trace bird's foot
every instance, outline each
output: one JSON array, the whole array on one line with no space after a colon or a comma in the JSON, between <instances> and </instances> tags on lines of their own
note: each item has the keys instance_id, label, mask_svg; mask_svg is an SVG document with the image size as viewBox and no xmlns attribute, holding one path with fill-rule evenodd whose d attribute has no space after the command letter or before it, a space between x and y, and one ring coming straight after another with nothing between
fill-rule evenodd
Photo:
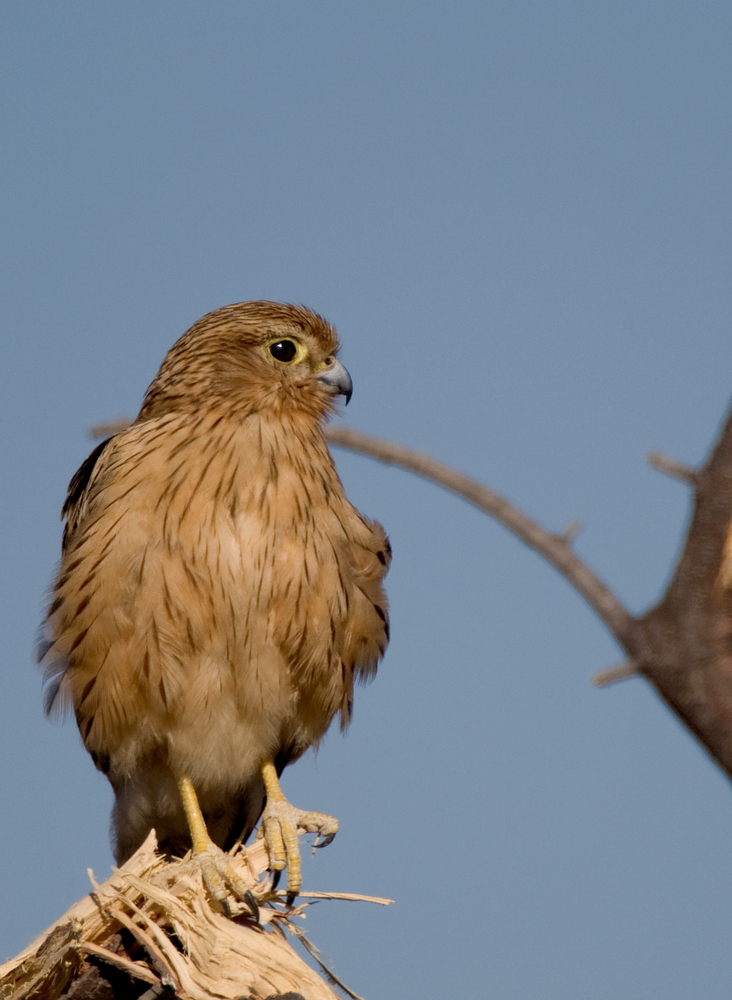
<instances>
[{"instance_id":1,"label":"bird's foot","mask_svg":"<svg viewBox=\"0 0 732 1000\"><path fill-rule=\"evenodd\" d=\"M229 856L209 839L206 844L192 852L191 862L201 873L205 887L212 899L227 906L227 894L231 893L248 907L255 920L259 923L259 907L251 890L252 886L235 869Z\"/></svg>"},{"instance_id":2,"label":"bird's foot","mask_svg":"<svg viewBox=\"0 0 732 1000\"><path fill-rule=\"evenodd\" d=\"M301 889L301 857L298 830L318 834L314 847L324 847L333 840L338 830L338 820L334 817L319 813L301 810L289 803L280 792L279 796L268 796L258 836L264 838L270 856L270 866L274 874L275 886L280 874L287 866L287 901L290 906Z\"/></svg>"},{"instance_id":3,"label":"bird's foot","mask_svg":"<svg viewBox=\"0 0 732 1000\"><path fill-rule=\"evenodd\" d=\"M250 886L234 868L230 858L210 839L192 782L185 774L178 777L178 785L191 836L192 846L191 862L201 873L205 887L212 899L222 904L228 913L227 890L240 899L249 908L254 919L259 923L259 908Z\"/></svg>"}]
</instances>

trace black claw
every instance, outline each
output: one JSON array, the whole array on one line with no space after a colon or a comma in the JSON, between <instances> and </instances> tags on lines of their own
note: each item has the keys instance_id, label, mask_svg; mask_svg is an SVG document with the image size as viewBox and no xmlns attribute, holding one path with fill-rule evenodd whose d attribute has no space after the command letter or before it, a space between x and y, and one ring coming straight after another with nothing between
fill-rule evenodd
<instances>
[{"instance_id":1,"label":"black claw","mask_svg":"<svg viewBox=\"0 0 732 1000\"><path fill-rule=\"evenodd\" d=\"M260 912L258 903L251 890L247 890L244 894L243 901L247 904L256 923L260 924Z\"/></svg>"},{"instance_id":2,"label":"black claw","mask_svg":"<svg viewBox=\"0 0 732 1000\"><path fill-rule=\"evenodd\" d=\"M286 902L289 907L293 906L298 894L296 891L288 891L286 898Z\"/></svg>"},{"instance_id":3,"label":"black claw","mask_svg":"<svg viewBox=\"0 0 732 1000\"><path fill-rule=\"evenodd\" d=\"M329 845L334 839L336 835L335 833L326 836L318 842L317 840L314 842L313 847L319 849Z\"/></svg>"},{"instance_id":4,"label":"black claw","mask_svg":"<svg viewBox=\"0 0 732 1000\"><path fill-rule=\"evenodd\" d=\"M272 871L272 883L270 891L274 892L277 888L282 874L282 869L276 869Z\"/></svg>"}]
</instances>

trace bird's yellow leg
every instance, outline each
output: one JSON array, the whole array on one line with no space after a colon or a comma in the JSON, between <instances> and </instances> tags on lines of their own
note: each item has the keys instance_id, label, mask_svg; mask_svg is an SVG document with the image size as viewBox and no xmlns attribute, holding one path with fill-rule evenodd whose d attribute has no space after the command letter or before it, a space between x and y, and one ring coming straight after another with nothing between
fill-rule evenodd
<instances>
[{"instance_id":1,"label":"bird's yellow leg","mask_svg":"<svg viewBox=\"0 0 732 1000\"><path fill-rule=\"evenodd\" d=\"M256 919L259 920L258 907L250 888L234 869L229 858L210 838L205 823L192 782L184 775L178 779L178 785L192 841L192 858L199 867L209 894L217 901L224 902L228 889L248 905Z\"/></svg>"},{"instance_id":2,"label":"bird's yellow leg","mask_svg":"<svg viewBox=\"0 0 732 1000\"><path fill-rule=\"evenodd\" d=\"M184 776L178 780L179 788L191 836L194 853L203 853L211 842L193 785L188 777Z\"/></svg>"},{"instance_id":3,"label":"bird's yellow leg","mask_svg":"<svg viewBox=\"0 0 732 1000\"><path fill-rule=\"evenodd\" d=\"M297 828L316 833L322 840L314 846L322 847L330 843L338 832L338 820L328 815L300 810L289 803L282 792L275 766L272 761L267 761L260 768L266 792L266 801L260 834L264 837L270 856L270 864L273 872L280 872L288 865L287 886L288 903L293 901L301 887L301 858Z\"/></svg>"}]
</instances>

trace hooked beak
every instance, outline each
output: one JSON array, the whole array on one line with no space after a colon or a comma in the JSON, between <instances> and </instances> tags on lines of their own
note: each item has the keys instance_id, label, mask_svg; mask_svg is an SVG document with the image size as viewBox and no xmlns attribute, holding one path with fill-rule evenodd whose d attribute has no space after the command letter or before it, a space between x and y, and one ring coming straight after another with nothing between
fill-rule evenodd
<instances>
[{"instance_id":1,"label":"hooked beak","mask_svg":"<svg viewBox=\"0 0 732 1000\"><path fill-rule=\"evenodd\" d=\"M353 386L351 378L347 370L339 360L335 359L329 368L317 374L315 377L327 386L336 395L340 394L345 396L346 406L352 397Z\"/></svg>"}]
</instances>

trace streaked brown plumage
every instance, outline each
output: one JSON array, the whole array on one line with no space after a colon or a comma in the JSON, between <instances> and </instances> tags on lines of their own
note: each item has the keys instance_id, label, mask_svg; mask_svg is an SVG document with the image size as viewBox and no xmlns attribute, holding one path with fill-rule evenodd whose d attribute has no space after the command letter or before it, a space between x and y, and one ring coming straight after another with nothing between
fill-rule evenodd
<instances>
[{"instance_id":1,"label":"streaked brown plumage","mask_svg":"<svg viewBox=\"0 0 732 1000\"><path fill-rule=\"evenodd\" d=\"M390 546L381 526L362 517L346 499L320 426L338 393L350 394L350 378L335 357L338 347L335 330L307 308L256 301L227 306L200 319L169 351L133 425L96 448L72 480L63 513L66 520L63 554L46 622L45 664L51 677L48 702L72 704L86 749L111 781L117 799L113 815L117 861L124 862L154 827L162 844L177 854L190 847L193 824L180 799L183 779L194 789L212 840L223 849L255 826L265 804L265 765L273 763L278 773L321 739L337 712L344 726L350 718L354 679L372 677L388 641L387 605L381 584L390 560ZM208 885L219 898L224 892L213 875Z\"/></svg>"}]
</instances>

